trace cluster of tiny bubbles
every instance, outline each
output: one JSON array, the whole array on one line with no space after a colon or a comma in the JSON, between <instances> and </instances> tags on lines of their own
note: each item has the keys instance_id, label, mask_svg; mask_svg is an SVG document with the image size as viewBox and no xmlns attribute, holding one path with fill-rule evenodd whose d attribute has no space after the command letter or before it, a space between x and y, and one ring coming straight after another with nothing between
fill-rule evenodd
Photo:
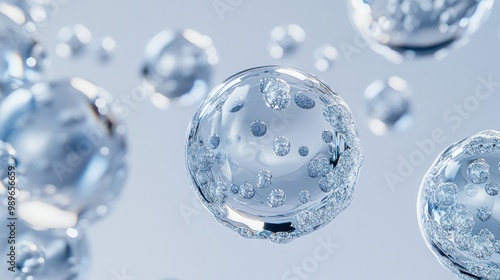
<instances>
[{"instance_id":1,"label":"cluster of tiny bubbles","mask_svg":"<svg viewBox=\"0 0 500 280\"><path fill-rule=\"evenodd\" d=\"M213 73L213 68L218 62L218 55L211 38L196 31L191 29L186 29L182 30L163 30L152 38L148 43L145 50L144 63L142 69L142 77L144 86L152 93L151 98L154 105L163 109L167 108L171 105L183 107L188 107L199 103L208 93Z\"/></svg>"},{"instance_id":2,"label":"cluster of tiny bubbles","mask_svg":"<svg viewBox=\"0 0 500 280\"><path fill-rule=\"evenodd\" d=\"M299 48L301 44L305 41L306 35L305 31L299 25L295 24L286 24L284 25L280 25L273 28L270 33L270 41L268 45L268 50L271 56L276 59L291 55Z\"/></svg>"},{"instance_id":3,"label":"cluster of tiny bubbles","mask_svg":"<svg viewBox=\"0 0 500 280\"><path fill-rule=\"evenodd\" d=\"M373 50L395 63L401 63L403 59L427 55L432 55L439 59L445 56L451 47L457 47L466 43L470 35L475 32L488 15L494 0L460 0L441 1L423 0L419 1L411 0L382 0L378 1L370 0L350 0L352 22Z\"/></svg>"},{"instance_id":4,"label":"cluster of tiny bubbles","mask_svg":"<svg viewBox=\"0 0 500 280\"><path fill-rule=\"evenodd\" d=\"M268 239L276 243L285 243L316 230L330 222L351 204L360 167L363 160L363 152L351 112L342 99L327 85L310 74L297 69L281 66L266 66L247 70L232 76L213 90L199 108L188 128L186 147L186 161L190 183L200 200L219 222L245 238Z\"/></svg>"},{"instance_id":5,"label":"cluster of tiny bubbles","mask_svg":"<svg viewBox=\"0 0 500 280\"><path fill-rule=\"evenodd\" d=\"M465 279L475 279L496 280L500 279L500 206L500 132L491 130L478 133L452 145L440 154L423 179L418 200L418 215L420 228L428 246L444 266Z\"/></svg>"},{"instance_id":6,"label":"cluster of tiny bubbles","mask_svg":"<svg viewBox=\"0 0 500 280\"><path fill-rule=\"evenodd\" d=\"M328 44L324 44L315 50L313 55L314 57L314 64L317 70L323 72L324 72L332 68L336 61L338 56L338 52L336 48Z\"/></svg>"},{"instance_id":7,"label":"cluster of tiny bubbles","mask_svg":"<svg viewBox=\"0 0 500 280\"><path fill-rule=\"evenodd\" d=\"M365 98L365 108L369 129L376 135L383 135L394 130L403 130L409 127L412 121L411 114L411 104L410 99L411 91L405 80L397 76L393 76L386 80L379 80L375 81L366 88L364 96Z\"/></svg>"},{"instance_id":8,"label":"cluster of tiny bubbles","mask_svg":"<svg viewBox=\"0 0 500 280\"><path fill-rule=\"evenodd\" d=\"M45 57L45 53L39 41L39 35L35 25L27 19L21 9L6 3L0 2L0 98L11 91L25 84L29 84L38 81L43 67L43 60Z\"/></svg>"},{"instance_id":9,"label":"cluster of tiny bubbles","mask_svg":"<svg viewBox=\"0 0 500 280\"><path fill-rule=\"evenodd\" d=\"M83 226L104 216L122 188L126 173L125 156L126 158L125 127L114 119L110 111L109 95L101 88L81 78L71 78L53 82L36 84L28 88L20 88L7 95L0 104L0 140L10 144L14 149L17 162L17 173L21 175L17 188L19 192L17 199L17 213L20 219L39 229L67 228L77 226Z\"/></svg>"},{"instance_id":10,"label":"cluster of tiny bubbles","mask_svg":"<svg viewBox=\"0 0 500 280\"><path fill-rule=\"evenodd\" d=\"M58 32L57 36L59 41L58 45L56 47L56 54L59 56L64 58L81 56L82 54L86 52L92 40L92 33L87 27L82 24L74 24L76 25L62 27Z\"/></svg>"},{"instance_id":11,"label":"cluster of tiny bubbles","mask_svg":"<svg viewBox=\"0 0 500 280\"><path fill-rule=\"evenodd\" d=\"M7 280L77 280L86 278L90 262L86 240L82 231L76 228L61 229L55 230L41 230L34 229L24 224L20 219L15 222L15 228L6 227L0 231L0 252L2 256L2 268L0 271L0 279ZM3 211L0 215L3 221L7 219ZM15 236L15 244L9 242L9 240L14 240L11 236ZM14 246L14 251L11 250L11 246Z\"/></svg>"}]
</instances>

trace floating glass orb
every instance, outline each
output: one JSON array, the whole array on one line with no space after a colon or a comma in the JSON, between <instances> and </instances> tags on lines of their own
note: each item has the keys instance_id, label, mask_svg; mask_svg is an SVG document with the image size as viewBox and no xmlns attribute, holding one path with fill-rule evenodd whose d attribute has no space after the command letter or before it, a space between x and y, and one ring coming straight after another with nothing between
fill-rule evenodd
<instances>
[{"instance_id":1,"label":"floating glass orb","mask_svg":"<svg viewBox=\"0 0 500 280\"><path fill-rule=\"evenodd\" d=\"M294 24L287 24L283 25L280 25L273 28L270 34L270 42L268 45L268 50L270 54L273 58L278 59L293 54L299 47L301 43L305 41L306 35L305 31L298 25Z\"/></svg>"},{"instance_id":2,"label":"floating glass orb","mask_svg":"<svg viewBox=\"0 0 500 280\"><path fill-rule=\"evenodd\" d=\"M412 0L381 0L377 1L355 0L350 0L353 23L367 41L372 49L395 63L400 63L403 58L409 58L424 55L434 55L438 58L443 57L451 46L458 46L466 42L467 37L474 33L488 15L494 0L454 0L450 1Z\"/></svg>"},{"instance_id":3,"label":"floating glass orb","mask_svg":"<svg viewBox=\"0 0 500 280\"><path fill-rule=\"evenodd\" d=\"M328 70L333 67L337 59L338 55L338 51L332 46L328 44L324 44L318 48L314 51L314 60L316 69L323 72Z\"/></svg>"},{"instance_id":4,"label":"floating glass orb","mask_svg":"<svg viewBox=\"0 0 500 280\"><path fill-rule=\"evenodd\" d=\"M5 280L18 280L22 279L45 280L72 280L85 279L90 263L85 239L77 229L39 231L32 229L24 224L19 220L15 221L15 239L12 236L11 229L7 226L11 221L6 219L3 212L0 216L5 223L0 233L0 248L2 264L2 268L0 271L0 279ZM15 263L10 263L12 252L10 246L15 246ZM14 243L8 244L9 240L15 240L15 245Z\"/></svg>"},{"instance_id":5,"label":"floating glass orb","mask_svg":"<svg viewBox=\"0 0 500 280\"><path fill-rule=\"evenodd\" d=\"M117 45L115 40L111 37L103 37L99 42L97 47L95 51L97 60L102 63L106 63L110 61L112 58Z\"/></svg>"},{"instance_id":6,"label":"floating glass orb","mask_svg":"<svg viewBox=\"0 0 500 280\"><path fill-rule=\"evenodd\" d=\"M0 3L0 98L8 93L24 84L34 82L39 79L42 68L42 62L45 55L42 47L39 43L35 25L27 20L22 11L18 8L5 3Z\"/></svg>"},{"instance_id":7,"label":"floating glass orb","mask_svg":"<svg viewBox=\"0 0 500 280\"><path fill-rule=\"evenodd\" d=\"M145 86L151 91L156 93L152 95L152 100L155 105L160 108L164 108L173 103L180 106L191 106L200 102L208 93L213 71L213 67L218 63L218 55L211 38L196 31L188 29L178 31L172 30L164 30L153 37L149 42L146 48L145 57L142 73Z\"/></svg>"},{"instance_id":8,"label":"floating glass orb","mask_svg":"<svg viewBox=\"0 0 500 280\"><path fill-rule=\"evenodd\" d=\"M365 91L365 108L368 119L368 124L371 131L377 135L383 135L392 130L405 130L411 123L411 107L410 96L411 92L405 80L395 76L385 80L378 80L369 85Z\"/></svg>"},{"instance_id":9,"label":"floating glass orb","mask_svg":"<svg viewBox=\"0 0 500 280\"><path fill-rule=\"evenodd\" d=\"M78 78L72 78L56 82L36 84L28 89L18 89L7 96L0 105L0 140L11 144L16 153L19 196L17 200L19 217L34 227L41 229L62 228L72 227L78 224L82 226L103 216L108 212L109 204L115 199L123 184L125 175L125 128L111 116L106 92L88 81Z\"/></svg>"},{"instance_id":10,"label":"floating glass orb","mask_svg":"<svg viewBox=\"0 0 500 280\"><path fill-rule=\"evenodd\" d=\"M489 280L500 279L500 199L498 183L500 185L500 131L483 131L450 146L439 156L422 181L418 202L418 215L420 227L428 246L444 266L465 279L484 279Z\"/></svg>"},{"instance_id":11,"label":"floating glass orb","mask_svg":"<svg viewBox=\"0 0 500 280\"><path fill-rule=\"evenodd\" d=\"M65 58L72 57L76 57L82 55L87 49L89 45L92 40L92 34L89 29L85 26L81 24L77 24L72 26L66 26L60 29L58 33L58 37L59 43L56 48L56 53L61 57Z\"/></svg>"},{"instance_id":12,"label":"floating glass orb","mask_svg":"<svg viewBox=\"0 0 500 280\"><path fill-rule=\"evenodd\" d=\"M350 111L342 99L328 86L310 74L291 68L279 66L269 66L247 70L231 77L212 91L196 113L188 130L186 149L187 168L191 184L199 198L219 222L247 238L269 239L277 243L285 243L326 225L348 206L353 198L354 190L363 156L355 125Z\"/></svg>"},{"instance_id":13,"label":"floating glass orb","mask_svg":"<svg viewBox=\"0 0 500 280\"><path fill-rule=\"evenodd\" d=\"M58 12L61 5L70 0L19 0L1 0L4 2L11 4L11 5L19 7L30 20L31 21L39 25L47 23L48 20Z\"/></svg>"}]
</instances>

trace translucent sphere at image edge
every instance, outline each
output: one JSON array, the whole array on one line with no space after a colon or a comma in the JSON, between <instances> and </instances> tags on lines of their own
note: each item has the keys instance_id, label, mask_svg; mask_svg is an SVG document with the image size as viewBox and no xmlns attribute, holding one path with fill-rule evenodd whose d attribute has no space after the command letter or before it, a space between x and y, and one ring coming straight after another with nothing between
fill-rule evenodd
<instances>
[{"instance_id":1,"label":"translucent sphere at image edge","mask_svg":"<svg viewBox=\"0 0 500 280\"><path fill-rule=\"evenodd\" d=\"M429 0L416 1L412 0L385 0L377 1L349 0L352 20L353 24L367 41L372 49L394 62L399 63L405 58L410 58L423 55L433 55L437 58L442 58L451 47L460 46L467 42L468 37L477 30L482 23L488 16L494 0L433 1Z\"/></svg>"},{"instance_id":2,"label":"translucent sphere at image edge","mask_svg":"<svg viewBox=\"0 0 500 280\"><path fill-rule=\"evenodd\" d=\"M37 229L58 229L85 225L98 219L107 214L112 203L122 188L126 174L125 155L126 157L125 127L113 118L108 95L102 88L78 77L54 82L36 84L29 88L17 89L5 97L0 104L0 140L11 146L16 163L17 181L16 212L18 217ZM7 183L0 186L0 196L5 200Z\"/></svg>"},{"instance_id":3,"label":"translucent sphere at image edge","mask_svg":"<svg viewBox=\"0 0 500 280\"><path fill-rule=\"evenodd\" d=\"M318 229L331 221L351 203L359 171L363 158L362 150L352 115L346 104L330 87L306 72L282 66L267 66L247 70L233 76L215 88L203 103L193 118L188 131L186 147L186 160L190 182L198 197L220 223L247 238L268 239L277 243L286 243L298 237Z\"/></svg>"},{"instance_id":4,"label":"translucent sphere at image edge","mask_svg":"<svg viewBox=\"0 0 500 280\"><path fill-rule=\"evenodd\" d=\"M500 214L499 210L500 202L500 131L484 131L452 145L442 153L424 177L420 191L418 203L419 222L422 232L428 245L443 265L464 279L477 279L496 280L500 279Z\"/></svg>"},{"instance_id":5,"label":"translucent sphere at image edge","mask_svg":"<svg viewBox=\"0 0 500 280\"><path fill-rule=\"evenodd\" d=\"M16 221L15 236L16 243L14 253L12 253L8 240L11 233L8 227L4 230L0 231L0 251L2 263L2 268L0 271L0 279L5 280L19 280L23 279L44 280L71 280L86 279L88 272L90 263L86 240L82 235L82 232L72 228L65 230L49 230L39 231L32 229L19 220ZM6 221L6 217L1 213L0 217L2 221Z\"/></svg>"},{"instance_id":6,"label":"translucent sphere at image edge","mask_svg":"<svg viewBox=\"0 0 500 280\"><path fill-rule=\"evenodd\" d=\"M39 41L39 34L37 33L36 26L26 18L22 10L6 3L0 3L0 98L7 93L25 84L29 84L38 80L42 69L43 60L45 57L45 53Z\"/></svg>"}]
</instances>

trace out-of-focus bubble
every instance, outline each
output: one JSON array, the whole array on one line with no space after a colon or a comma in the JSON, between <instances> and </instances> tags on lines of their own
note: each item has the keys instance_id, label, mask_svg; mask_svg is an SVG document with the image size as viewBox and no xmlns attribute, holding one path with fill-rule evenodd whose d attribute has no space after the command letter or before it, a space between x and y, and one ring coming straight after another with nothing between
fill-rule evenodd
<instances>
[{"instance_id":1,"label":"out-of-focus bubble","mask_svg":"<svg viewBox=\"0 0 500 280\"><path fill-rule=\"evenodd\" d=\"M92 34L88 28L81 24L77 24L72 26L66 26L60 29L58 33L58 39L60 43L56 47L56 54L64 58L72 57L76 57L82 55L87 49L92 39Z\"/></svg>"},{"instance_id":2,"label":"out-of-focus bubble","mask_svg":"<svg viewBox=\"0 0 500 280\"><path fill-rule=\"evenodd\" d=\"M297 24L288 24L282 25L273 28L270 34L270 41L268 45L268 50L270 54L273 58L279 59L286 56L293 54L299 47L302 42L304 42L306 35L305 31Z\"/></svg>"},{"instance_id":3,"label":"out-of-focus bubble","mask_svg":"<svg viewBox=\"0 0 500 280\"><path fill-rule=\"evenodd\" d=\"M476 279L495 280L500 278L500 229L499 225L500 217L500 196L497 188L500 183L500 131L484 131L451 145L440 154L423 179L420 190L418 201L418 216L420 228L427 244L444 267L459 275L461 279Z\"/></svg>"},{"instance_id":4,"label":"out-of-focus bubble","mask_svg":"<svg viewBox=\"0 0 500 280\"><path fill-rule=\"evenodd\" d=\"M411 0L382 0L378 1L350 0L353 23L374 51L384 56L392 62L399 63L405 58L426 55L433 55L437 58L441 58L446 55L451 46L460 46L467 42L468 37L475 32L488 15L494 0L461 0L439 1L423 0L419 1Z\"/></svg>"},{"instance_id":5,"label":"out-of-focus bubble","mask_svg":"<svg viewBox=\"0 0 500 280\"><path fill-rule=\"evenodd\" d=\"M5 280L14 280L27 279L40 280L82 280L86 278L90 263L86 241L83 236L82 232L74 228L63 230L56 230L40 231L32 229L19 220L7 220L6 216L3 211L0 218L7 223L0 232L0 252L2 256L2 268L0 271L0 279ZM12 245L15 250L10 250ZM15 239L15 243L11 242Z\"/></svg>"},{"instance_id":6,"label":"out-of-focus bubble","mask_svg":"<svg viewBox=\"0 0 500 280\"><path fill-rule=\"evenodd\" d=\"M107 92L87 81L79 78L73 78L62 81L36 84L28 89L18 89L7 96L0 105L0 140L11 144L16 154L18 183L17 188L20 192L17 199L17 215L29 224L40 229L65 228L72 227L78 224L83 226L104 216L122 188L125 176L125 138L123 126L115 121L110 111Z\"/></svg>"},{"instance_id":7,"label":"out-of-focus bubble","mask_svg":"<svg viewBox=\"0 0 500 280\"><path fill-rule=\"evenodd\" d=\"M365 108L369 127L374 134L379 135L383 135L392 130L403 130L409 127L412 121L411 118L411 106L410 97L411 91L407 85L406 81L396 76L394 76L386 80L378 80L369 85L365 91Z\"/></svg>"},{"instance_id":8,"label":"out-of-focus bubble","mask_svg":"<svg viewBox=\"0 0 500 280\"><path fill-rule=\"evenodd\" d=\"M169 30L164 30L153 37L149 42L146 48L144 63L142 70L143 79L145 87L154 93L151 98L153 104L160 108L166 108L172 104L179 106L191 106L197 104L207 95L213 72L213 68L218 62L218 55L211 38L196 31L189 29L179 31Z\"/></svg>"},{"instance_id":9,"label":"out-of-focus bubble","mask_svg":"<svg viewBox=\"0 0 500 280\"><path fill-rule=\"evenodd\" d=\"M5 2L15 6L19 7L31 21L38 25L42 25L48 22L59 10L64 1L58 0L57 1L53 0L4 0L1 2Z\"/></svg>"},{"instance_id":10,"label":"out-of-focus bubble","mask_svg":"<svg viewBox=\"0 0 500 280\"><path fill-rule=\"evenodd\" d=\"M35 82L39 79L42 68L42 64L45 54L43 49L38 40L39 36L33 23L28 21L20 9L0 1L0 98L6 94L24 84Z\"/></svg>"},{"instance_id":11,"label":"out-of-focus bubble","mask_svg":"<svg viewBox=\"0 0 500 280\"><path fill-rule=\"evenodd\" d=\"M324 44L318 48L314 51L314 63L317 70L323 72L329 70L334 65L336 60L338 56L338 52L337 49L332 46L328 44Z\"/></svg>"},{"instance_id":12,"label":"out-of-focus bubble","mask_svg":"<svg viewBox=\"0 0 500 280\"><path fill-rule=\"evenodd\" d=\"M277 243L285 243L318 229L327 224L348 207L353 198L356 181L364 157L352 115L344 101L328 86L310 74L291 68L279 66L270 66L250 69L233 76L212 91L194 116L189 128L186 145L186 160L191 184L199 198L219 222L247 238L267 239Z\"/></svg>"},{"instance_id":13,"label":"out-of-focus bubble","mask_svg":"<svg viewBox=\"0 0 500 280\"><path fill-rule=\"evenodd\" d=\"M95 51L97 53L95 53L97 60L101 63L105 63L109 62L112 58L117 45L116 42L113 38L108 36L103 38L99 41Z\"/></svg>"}]
</instances>

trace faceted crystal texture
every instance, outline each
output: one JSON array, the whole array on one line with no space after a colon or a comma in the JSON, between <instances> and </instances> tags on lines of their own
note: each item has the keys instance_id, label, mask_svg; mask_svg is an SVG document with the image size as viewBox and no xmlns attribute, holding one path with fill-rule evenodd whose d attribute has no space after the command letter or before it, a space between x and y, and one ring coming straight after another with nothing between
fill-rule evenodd
<instances>
[{"instance_id":1,"label":"faceted crystal texture","mask_svg":"<svg viewBox=\"0 0 500 280\"><path fill-rule=\"evenodd\" d=\"M369 44L373 50L383 55L390 60L397 63L401 62L403 58L409 58L424 55L435 55L439 58L444 56L450 47L463 45L469 35L475 32L488 15L494 0L453 0L449 1L413 0L349 0L354 25Z\"/></svg>"},{"instance_id":2,"label":"faceted crystal texture","mask_svg":"<svg viewBox=\"0 0 500 280\"><path fill-rule=\"evenodd\" d=\"M17 215L35 228L67 228L77 225L84 225L105 215L108 211L108 207L118 194L123 184L125 176L125 128L115 120L110 112L108 96L104 90L79 77L55 82L34 84L30 89L18 89L7 96L0 104L0 140L10 144L16 152L18 188L20 192L17 199Z\"/></svg>"},{"instance_id":3,"label":"faceted crystal texture","mask_svg":"<svg viewBox=\"0 0 500 280\"><path fill-rule=\"evenodd\" d=\"M0 2L0 98L24 84L28 84L38 80L42 69L42 62L45 56L42 46L39 43L35 25L26 18L23 12L19 8Z\"/></svg>"},{"instance_id":4,"label":"faceted crystal texture","mask_svg":"<svg viewBox=\"0 0 500 280\"><path fill-rule=\"evenodd\" d=\"M500 161L500 131L483 131L450 146L439 156L422 181L418 202L418 215L421 231L429 247L444 266L465 279L477 279L496 280L500 279L500 198L498 186L500 179L499 165Z\"/></svg>"},{"instance_id":5,"label":"faceted crystal texture","mask_svg":"<svg viewBox=\"0 0 500 280\"><path fill-rule=\"evenodd\" d=\"M207 95L212 76L213 68L218 62L218 55L211 38L196 31L188 29L178 31L170 30L165 30L159 33L152 38L147 45L145 53L145 59L142 71L143 78L145 86L151 91L155 93L152 97L153 103L160 108L164 108L173 102L178 105L183 106L190 106L199 102Z\"/></svg>"},{"instance_id":6,"label":"faceted crystal texture","mask_svg":"<svg viewBox=\"0 0 500 280\"><path fill-rule=\"evenodd\" d=\"M89 268L89 260L88 251L85 240L80 232L75 229L71 228L67 230L54 230L40 231L32 229L19 220L15 221L15 245L8 243L11 234L9 226L1 229L0 234L0 249L2 265L0 272L0 279L5 280L19 280L23 279L44 280L81 280L85 279ZM15 259L16 263L13 267L14 273L6 268L11 267L9 253L12 254L9 246L15 246ZM10 221L7 221L3 212L0 216L7 226Z\"/></svg>"},{"instance_id":7,"label":"faceted crystal texture","mask_svg":"<svg viewBox=\"0 0 500 280\"><path fill-rule=\"evenodd\" d=\"M407 85L406 81L396 76L393 76L386 80L378 80L369 85L365 91L365 108L369 127L372 132L377 135L383 135L394 130L405 130L411 123L411 104L410 99L411 91Z\"/></svg>"},{"instance_id":8,"label":"faceted crystal texture","mask_svg":"<svg viewBox=\"0 0 500 280\"><path fill-rule=\"evenodd\" d=\"M348 206L353 198L355 184L363 158L362 150L352 115L344 101L328 86L310 74L292 68L277 66L270 66L247 70L231 77L212 91L196 113L188 130L186 148L186 161L191 184L199 198L219 222L247 238L269 239L274 242L285 243L326 225ZM218 161L221 156L224 160Z\"/></svg>"}]
</instances>

